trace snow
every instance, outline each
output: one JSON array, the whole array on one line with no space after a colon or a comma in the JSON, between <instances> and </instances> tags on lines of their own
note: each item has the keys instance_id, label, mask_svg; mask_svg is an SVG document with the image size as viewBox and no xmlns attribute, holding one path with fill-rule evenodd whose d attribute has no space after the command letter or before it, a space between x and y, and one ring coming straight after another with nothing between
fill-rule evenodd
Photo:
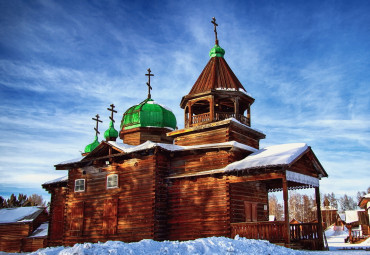
<instances>
[{"instance_id":1,"label":"snow","mask_svg":"<svg viewBox=\"0 0 370 255\"><path fill-rule=\"evenodd\" d=\"M0 209L0 223L11 223L24 222L28 222L33 221L33 218L26 218L29 217L38 211L42 210L42 208L36 207L18 207L16 208L8 208Z\"/></svg>"},{"instance_id":2,"label":"snow","mask_svg":"<svg viewBox=\"0 0 370 255\"><path fill-rule=\"evenodd\" d=\"M344 242L345 238L347 238L349 234L348 230L345 226L343 231L340 229L334 230L334 226L332 226L327 230L325 232L329 246L329 250L332 251L337 251L340 249L353 249L366 248L370 249L370 238L369 238L363 242L358 244L354 244L346 243ZM370 252L367 253L363 252L360 254L370 254Z\"/></svg>"},{"instance_id":3,"label":"snow","mask_svg":"<svg viewBox=\"0 0 370 255\"><path fill-rule=\"evenodd\" d=\"M173 111L171 109L164 105L157 103L159 102L153 101L148 101L147 104L154 104L158 105L167 110L173 113Z\"/></svg>"},{"instance_id":4,"label":"snow","mask_svg":"<svg viewBox=\"0 0 370 255\"><path fill-rule=\"evenodd\" d=\"M242 169L253 168L272 166L285 165L289 165L303 153L307 150L308 146L304 143L293 143L291 144L285 144L270 146L259 150L253 153L244 159L230 164L224 168L225 171L240 170Z\"/></svg>"},{"instance_id":5,"label":"snow","mask_svg":"<svg viewBox=\"0 0 370 255\"><path fill-rule=\"evenodd\" d=\"M47 184L51 184L56 183L63 182L68 180L68 175L62 177L49 181L48 181L44 183L43 184L43 185Z\"/></svg>"},{"instance_id":6,"label":"snow","mask_svg":"<svg viewBox=\"0 0 370 255\"><path fill-rule=\"evenodd\" d=\"M46 237L48 234L48 227L49 223L48 222L41 224L30 236L31 238L42 237Z\"/></svg>"},{"instance_id":7,"label":"snow","mask_svg":"<svg viewBox=\"0 0 370 255\"><path fill-rule=\"evenodd\" d=\"M342 251L338 250L328 251L302 251L289 249L281 246L275 245L263 240L250 240L236 236L235 239L220 237L212 237L180 242L178 241L167 241L159 242L151 240L143 240L139 242L131 243L126 243L118 241L108 241L104 243L92 243L76 244L72 247L53 247L42 249L32 253L27 253L34 255L87 255L100 254L123 255L129 254L142 255L170 254L177 255L193 255L200 254L209 255L213 254L252 255L265 255L269 254L290 255L329 255L344 254L348 255L359 254L369 254L369 252L363 251ZM367 246L356 245L357 249L358 248Z\"/></svg>"},{"instance_id":8,"label":"snow","mask_svg":"<svg viewBox=\"0 0 370 255\"><path fill-rule=\"evenodd\" d=\"M359 221L358 212L361 211L365 211L363 210L348 210L350 211L345 211L345 221L348 225L350 223Z\"/></svg>"},{"instance_id":9,"label":"snow","mask_svg":"<svg viewBox=\"0 0 370 255\"><path fill-rule=\"evenodd\" d=\"M57 165L68 164L73 163L81 161L84 157L79 157L77 158L65 161L62 162Z\"/></svg>"}]
</instances>

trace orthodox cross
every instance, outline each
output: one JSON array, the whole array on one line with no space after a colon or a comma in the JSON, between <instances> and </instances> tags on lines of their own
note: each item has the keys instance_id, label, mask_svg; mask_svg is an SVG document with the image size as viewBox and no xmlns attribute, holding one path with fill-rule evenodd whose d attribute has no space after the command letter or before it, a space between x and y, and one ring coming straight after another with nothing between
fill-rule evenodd
<instances>
[{"instance_id":1,"label":"orthodox cross","mask_svg":"<svg viewBox=\"0 0 370 255\"><path fill-rule=\"evenodd\" d=\"M108 111L111 111L111 116L109 117L112 122L114 123L115 122L113 118L113 114L116 113L117 113L117 111L113 109L115 108L114 104L111 104L110 107L112 108L107 108Z\"/></svg>"},{"instance_id":2,"label":"orthodox cross","mask_svg":"<svg viewBox=\"0 0 370 255\"><path fill-rule=\"evenodd\" d=\"M150 90L152 90L152 88L150 84L150 77L155 75L150 73L152 72L151 71L150 68L147 70L148 72L149 73L144 75L148 76L148 82L146 83L148 87L148 99L152 98L151 97Z\"/></svg>"},{"instance_id":3,"label":"orthodox cross","mask_svg":"<svg viewBox=\"0 0 370 255\"><path fill-rule=\"evenodd\" d=\"M215 38L215 44L218 45L217 30L217 28L215 28L219 25L216 23L216 21L215 17L213 17L211 23L214 24L214 28Z\"/></svg>"},{"instance_id":4,"label":"orthodox cross","mask_svg":"<svg viewBox=\"0 0 370 255\"><path fill-rule=\"evenodd\" d=\"M91 119L96 121L96 128L93 129L96 131L96 136L101 133L98 131L98 123L101 122L101 123L104 121L99 120L100 117L97 113L96 118L93 118Z\"/></svg>"}]
</instances>

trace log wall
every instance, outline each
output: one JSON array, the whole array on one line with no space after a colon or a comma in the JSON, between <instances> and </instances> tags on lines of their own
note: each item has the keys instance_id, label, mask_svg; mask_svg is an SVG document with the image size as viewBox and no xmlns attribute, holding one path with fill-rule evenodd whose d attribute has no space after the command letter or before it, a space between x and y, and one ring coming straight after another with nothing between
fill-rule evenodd
<instances>
[{"instance_id":1,"label":"log wall","mask_svg":"<svg viewBox=\"0 0 370 255\"><path fill-rule=\"evenodd\" d=\"M48 246L59 246L63 244L64 225L64 216L66 196L68 191L66 187L58 186L48 189L51 194L50 215L48 234L49 232L48 241Z\"/></svg>"},{"instance_id":2,"label":"log wall","mask_svg":"<svg viewBox=\"0 0 370 255\"><path fill-rule=\"evenodd\" d=\"M246 213L246 202L257 206L257 221L268 221L268 207L266 211L264 207L266 205L268 206L268 195L266 185L262 182L254 181L252 182L234 183L230 184L230 209L231 213L230 218L231 223L244 222L247 220Z\"/></svg>"},{"instance_id":3,"label":"log wall","mask_svg":"<svg viewBox=\"0 0 370 255\"><path fill-rule=\"evenodd\" d=\"M214 236L230 236L229 204L228 195L228 185L225 178L220 179L211 177L204 177L193 180L187 179L180 179L172 181L169 188L169 240L186 240Z\"/></svg>"},{"instance_id":4,"label":"log wall","mask_svg":"<svg viewBox=\"0 0 370 255\"><path fill-rule=\"evenodd\" d=\"M231 141L236 141L243 144L259 149L259 140L265 137L254 133L251 129L245 126L231 122L225 125L215 126L211 124L206 125L197 127L190 131L189 129L180 130L170 133L170 136L176 137L174 140L175 144L184 146L191 145L210 144L215 143L219 143Z\"/></svg>"},{"instance_id":5,"label":"log wall","mask_svg":"<svg viewBox=\"0 0 370 255\"><path fill-rule=\"evenodd\" d=\"M0 224L0 251L11 252L21 252L22 250L22 239L25 237L29 236L32 232L32 224L30 223L16 223L12 224Z\"/></svg>"},{"instance_id":6,"label":"log wall","mask_svg":"<svg viewBox=\"0 0 370 255\"><path fill-rule=\"evenodd\" d=\"M162 240L166 239L167 218L166 214L167 202L167 191L163 176L167 174L169 163L166 156L161 155L161 153L150 153L146 156L134 155L138 158L120 160L107 166L96 162L94 166L70 170L68 185L70 189L66 203L66 210L64 244L69 245L81 242L92 242L112 240L118 240L130 242L146 239ZM106 188L106 181L108 174L118 174L119 181L118 188ZM75 179L85 179L85 192L74 192L74 183Z\"/></svg>"}]
</instances>

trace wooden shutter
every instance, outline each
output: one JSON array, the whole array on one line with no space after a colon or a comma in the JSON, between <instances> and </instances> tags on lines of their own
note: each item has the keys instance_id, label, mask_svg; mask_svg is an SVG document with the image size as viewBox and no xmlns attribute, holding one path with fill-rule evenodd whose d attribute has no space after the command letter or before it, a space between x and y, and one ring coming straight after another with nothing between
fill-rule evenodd
<instances>
[{"instance_id":1,"label":"wooden shutter","mask_svg":"<svg viewBox=\"0 0 370 255\"><path fill-rule=\"evenodd\" d=\"M112 235L116 234L117 230L117 215L118 203L118 199L114 198L115 199L107 199L105 200L103 218L103 234L108 235Z\"/></svg>"},{"instance_id":2,"label":"wooden shutter","mask_svg":"<svg viewBox=\"0 0 370 255\"><path fill-rule=\"evenodd\" d=\"M71 236L80 236L82 235L83 227L84 207L84 202L76 202L78 203L74 203L71 208L70 221L71 222L70 226Z\"/></svg>"}]
</instances>

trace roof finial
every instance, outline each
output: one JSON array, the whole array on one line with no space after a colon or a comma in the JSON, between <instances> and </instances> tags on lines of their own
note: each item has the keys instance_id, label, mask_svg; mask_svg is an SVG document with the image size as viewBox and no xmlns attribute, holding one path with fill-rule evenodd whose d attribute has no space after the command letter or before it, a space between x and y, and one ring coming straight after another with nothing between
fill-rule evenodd
<instances>
[{"instance_id":1,"label":"roof finial","mask_svg":"<svg viewBox=\"0 0 370 255\"><path fill-rule=\"evenodd\" d=\"M148 72L149 73L144 75L148 76L148 82L146 83L148 87L148 99L152 99L151 98L150 90L152 90L152 88L150 84L150 77L155 75L150 73L152 72L151 71L150 68L147 70Z\"/></svg>"},{"instance_id":2,"label":"roof finial","mask_svg":"<svg viewBox=\"0 0 370 255\"><path fill-rule=\"evenodd\" d=\"M96 131L96 137L99 136L97 135L101 133L98 131L98 123L101 122L101 123L104 121L99 120L100 117L97 113L96 118L93 118L91 119L96 121L96 128L93 129Z\"/></svg>"},{"instance_id":3,"label":"roof finial","mask_svg":"<svg viewBox=\"0 0 370 255\"><path fill-rule=\"evenodd\" d=\"M114 104L111 104L110 107L112 108L107 108L108 111L111 111L111 116L109 117L112 122L116 122L115 121L113 118L113 114L116 113L117 113L117 111L113 109L115 108Z\"/></svg>"},{"instance_id":4,"label":"roof finial","mask_svg":"<svg viewBox=\"0 0 370 255\"><path fill-rule=\"evenodd\" d=\"M217 18L213 17L211 23L214 24L215 41L215 44L218 45L219 45L217 34L217 28L215 28L219 25L216 23L216 19Z\"/></svg>"}]
</instances>

